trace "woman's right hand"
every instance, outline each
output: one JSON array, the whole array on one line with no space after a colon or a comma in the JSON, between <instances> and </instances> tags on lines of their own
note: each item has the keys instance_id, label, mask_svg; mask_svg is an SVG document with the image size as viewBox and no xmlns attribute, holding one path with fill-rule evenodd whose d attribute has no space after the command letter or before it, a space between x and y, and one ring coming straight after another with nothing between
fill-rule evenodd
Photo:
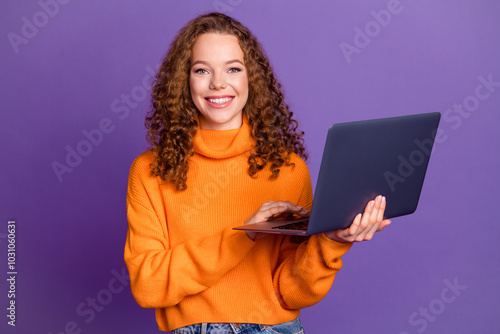
<instances>
[{"instance_id":1,"label":"woman's right hand","mask_svg":"<svg viewBox=\"0 0 500 334\"><path fill-rule=\"evenodd\" d=\"M271 201L265 203L249 218L245 221L244 225L265 222L270 218L276 215L281 214L297 215L305 217L309 216L310 211L294 204L288 201ZM248 231L246 231L248 236L253 240L263 236L267 233L263 233Z\"/></svg>"}]
</instances>

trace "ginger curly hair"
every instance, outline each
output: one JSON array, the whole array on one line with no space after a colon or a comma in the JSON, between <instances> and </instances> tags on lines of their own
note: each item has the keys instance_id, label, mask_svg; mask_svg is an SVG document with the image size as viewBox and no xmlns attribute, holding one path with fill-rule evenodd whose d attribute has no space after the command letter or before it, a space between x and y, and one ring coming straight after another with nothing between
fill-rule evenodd
<instances>
[{"instance_id":1,"label":"ginger curly hair","mask_svg":"<svg viewBox=\"0 0 500 334\"><path fill-rule=\"evenodd\" d=\"M155 77L152 93L152 107L146 118L147 138L153 149L155 160L151 165L151 170L154 175L159 176L164 180L175 184L177 190L186 189L186 184L189 158L194 154L193 145L193 138L198 128L198 112L191 98L189 82L192 49L197 39L201 34L210 33L230 34L236 36L243 51L249 82L249 96L242 113L248 118L256 144L248 159L249 166L248 170L249 176L256 177L257 172L269 165L272 179L278 177L282 165L290 165L290 156L293 152L306 160L307 156L302 137L304 132L297 132L298 123L292 118L293 114L284 100L280 84L274 75L271 66L258 41L245 26L228 16L220 13L210 13L194 19L181 29L172 43Z\"/></svg>"}]
</instances>

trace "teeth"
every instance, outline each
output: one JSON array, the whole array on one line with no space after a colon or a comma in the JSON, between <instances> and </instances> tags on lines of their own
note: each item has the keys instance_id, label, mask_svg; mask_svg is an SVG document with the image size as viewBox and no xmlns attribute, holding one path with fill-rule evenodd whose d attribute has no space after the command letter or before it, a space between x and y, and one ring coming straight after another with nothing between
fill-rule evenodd
<instances>
[{"instance_id":1,"label":"teeth","mask_svg":"<svg viewBox=\"0 0 500 334\"><path fill-rule=\"evenodd\" d=\"M233 99L230 97L226 97L226 98L211 99L207 99L212 103L219 104L222 104L228 102Z\"/></svg>"}]
</instances>

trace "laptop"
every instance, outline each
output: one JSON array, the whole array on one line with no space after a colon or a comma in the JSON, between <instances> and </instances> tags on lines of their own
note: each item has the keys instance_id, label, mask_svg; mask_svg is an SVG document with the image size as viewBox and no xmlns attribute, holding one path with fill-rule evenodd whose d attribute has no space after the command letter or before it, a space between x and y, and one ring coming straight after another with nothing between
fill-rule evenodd
<instances>
[{"instance_id":1,"label":"laptop","mask_svg":"<svg viewBox=\"0 0 500 334\"><path fill-rule=\"evenodd\" d=\"M349 227L357 214L363 212L367 202L382 194L387 200L385 218L392 218L410 214L416 211L441 115L439 112L428 113L334 124L329 128L319 173L310 217L295 217L283 219L271 219L263 223L251 224L235 227L234 230L247 230L258 232L299 235L306 236Z\"/></svg>"}]
</instances>

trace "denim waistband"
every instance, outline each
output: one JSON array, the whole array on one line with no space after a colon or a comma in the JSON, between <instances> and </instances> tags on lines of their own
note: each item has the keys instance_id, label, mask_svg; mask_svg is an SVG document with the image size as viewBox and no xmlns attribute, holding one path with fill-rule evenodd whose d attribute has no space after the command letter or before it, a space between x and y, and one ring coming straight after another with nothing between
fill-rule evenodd
<instances>
[{"instance_id":1,"label":"denim waistband","mask_svg":"<svg viewBox=\"0 0 500 334\"><path fill-rule=\"evenodd\" d=\"M286 323L275 325L268 325L244 323L241 324L237 323L203 323L195 324L176 329L171 332L174 334L237 334L241 333L244 334L261 333L268 327L274 327L278 326L282 329L289 328L291 333L298 333L302 328L301 321L298 318Z\"/></svg>"},{"instance_id":2,"label":"denim waistband","mask_svg":"<svg viewBox=\"0 0 500 334\"><path fill-rule=\"evenodd\" d=\"M195 324L177 329L171 332L174 334L229 334L236 334L241 333L245 331L254 330L262 331L266 325L242 323L244 324L234 323L201 323L199 324Z\"/></svg>"}]
</instances>

